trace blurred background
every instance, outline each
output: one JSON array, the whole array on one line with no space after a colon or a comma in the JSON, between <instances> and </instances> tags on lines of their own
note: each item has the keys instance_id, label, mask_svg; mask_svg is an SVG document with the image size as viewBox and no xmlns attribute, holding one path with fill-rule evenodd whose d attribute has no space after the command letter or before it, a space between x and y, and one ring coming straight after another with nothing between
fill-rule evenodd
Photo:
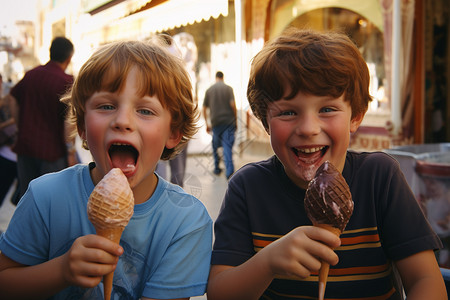
<instances>
[{"instance_id":1,"label":"blurred background","mask_svg":"<svg viewBox=\"0 0 450 300\"><path fill-rule=\"evenodd\" d=\"M75 55L67 72L76 75L81 65L98 46L119 39L131 39L146 40L159 33L167 33L175 38L184 58L194 84L196 98L201 106L206 88L214 82L214 73L219 70L224 72L226 81L235 91L241 122L238 147L247 149L248 139L257 142L255 149L267 149L267 136L249 109L245 94L251 58L260 50L265 41L275 36L288 26L307 27L322 30L338 30L346 32L356 43L366 59L371 75L370 90L374 100L360 130L353 135L350 147L355 149L378 150L401 145L445 142L450 140L449 74L450 70L449 48L449 9L444 0L368 0L364 1L354 0L109 0L1 0L0 25L0 72L7 83L6 87L18 81L27 70L48 60L48 51L51 40L57 36L65 36L72 40L75 46Z\"/></svg>"}]
</instances>

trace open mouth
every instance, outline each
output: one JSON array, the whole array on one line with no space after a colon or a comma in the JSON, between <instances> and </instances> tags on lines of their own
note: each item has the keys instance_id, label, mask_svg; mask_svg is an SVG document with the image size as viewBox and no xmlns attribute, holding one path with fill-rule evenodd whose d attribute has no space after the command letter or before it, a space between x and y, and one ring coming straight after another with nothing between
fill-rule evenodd
<instances>
[{"instance_id":1,"label":"open mouth","mask_svg":"<svg viewBox=\"0 0 450 300\"><path fill-rule=\"evenodd\" d=\"M320 146L322 147L304 148L293 148L293 151L296 156L300 159L315 159L315 160L324 156L329 147L330 146Z\"/></svg>"},{"instance_id":2,"label":"open mouth","mask_svg":"<svg viewBox=\"0 0 450 300\"><path fill-rule=\"evenodd\" d=\"M110 147L108 152L112 163L113 168L119 168L125 173L134 171L139 154L136 148L129 144L117 143L113 143Z\"/></svg>"}]
</instances>

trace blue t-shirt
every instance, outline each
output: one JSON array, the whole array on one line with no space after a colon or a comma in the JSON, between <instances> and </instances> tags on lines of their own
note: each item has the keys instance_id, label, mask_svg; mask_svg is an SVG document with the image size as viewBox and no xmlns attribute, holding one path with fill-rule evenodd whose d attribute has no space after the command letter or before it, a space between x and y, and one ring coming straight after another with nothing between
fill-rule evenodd
<instances>
[{"instance_id":1,"label":"blue t-shirt","mask_svg":"<svg viewBox=\"0 0 450 300\"><path fill-rule=\"evenodd\" d=\"M120 244L124 249L124 253L120 258L114 276L112 299L138 299L142 297L161 299L191 297L204 294L209 272L212 241L212 221L206 209L199 200L183 191L179 186L171 184L159 177L158 184L152 196L144 203L135 205L134 214L122 235ZM31 182L28 190L18 205L7 230L0 238L0 251L12 260L25 265L37 265L66 253L78 237L96 233L87 216L87 206L88 198L94 188L87 165L77 165L59 172L45 175ZM103 299L103 285L99 283L97 287L88 289L74 286L65 289L50 299Z\"/></svg>"}]
</instances>

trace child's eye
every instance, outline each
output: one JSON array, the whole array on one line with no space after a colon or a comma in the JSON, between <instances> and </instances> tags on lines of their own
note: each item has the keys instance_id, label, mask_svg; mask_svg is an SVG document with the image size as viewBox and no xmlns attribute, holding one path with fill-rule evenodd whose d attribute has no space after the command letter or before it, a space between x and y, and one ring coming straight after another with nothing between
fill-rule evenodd
<instances>
[{"instance_id":1,"label":"child's eye","mask_svg":"<svg viewBox=\"0 0 450 300\"><path fill-rule=\"evenodd\" d=\"M103 110L113 110L115 107L113 105L105 104L106 105L101 105L99 108Z\"/></svg>"},{"instance_id":2,"label":"child's eye","mask_svg":"<svg viewBox=\"0 0 450 300\"><path fill-rule=\"evenodd\" d=\"M295 112L293 111L281 111L279 115L282 116L291 116L295 115Z\"/></svg>"},{"instance_id":3,"label":"child's eye","mask_svg":"<svg viewBox=\"0 0 450 300\"><path fill-rule=\"evenodd\" d=\"M139 109L138 112L139 113L143 115L147 115L145 116L151 115L153 114L151 110L147 109Z\"/></svg>"},{"instance_id":4,"label":"child's eye","mask_svg":"<svg viewBox=\"0 0 450 300\"><path fill-rule=\"evenodd\" d=\"M320 112L326 113L330 112L334 112L336 110L330 107L325 107L321 109Z\"/></svg>"}]
</instances>

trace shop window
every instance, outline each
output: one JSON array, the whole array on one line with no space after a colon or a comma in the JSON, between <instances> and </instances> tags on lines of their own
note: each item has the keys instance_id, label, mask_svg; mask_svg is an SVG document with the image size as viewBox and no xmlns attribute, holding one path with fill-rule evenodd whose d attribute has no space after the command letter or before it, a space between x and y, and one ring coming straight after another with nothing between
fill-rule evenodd
<instances>
[{"instance_id":1,"label":"shop window","mask_svg":"<svg viewBox=\"0 0 450 300\"><path fill-rule=\"evenodd\" d=\"M384 94L388 89L389 82L386 80L385 61L383 14L378 0L368 0L364 1L354 0L349 0L345 2L337 0L317 1L293 0L271 0L270 5L269 24L269 39L275 36L291 25L300 28L309 28L317 30L329 30L345 32L355 43L360 50L368 66L371 78L370 85L370 93L373 98L362 124L371 128L384 128L390 118L390 105L389 96ZM383 136L388 134L384 131Z\"/></svg>"},{"instance_id":2,"label":"shop window","mask_svg":"<svg viewBox=\"0 0 450 300\"><path fill-rule=\"evenodd\" d=\"M341 8L320 8L305 13L295 18L288 26L293 26L301 28L307 27L319 30L335 30L347 33L358 47L364 58L367 63L371 79L369 89L373 100L369 108L369 112L375 112L388 109L388 105L384 92L385 79L384 64L384 50L383 35L376 25L359 14L349 10Z\"/></svg>"}]
</instances>

